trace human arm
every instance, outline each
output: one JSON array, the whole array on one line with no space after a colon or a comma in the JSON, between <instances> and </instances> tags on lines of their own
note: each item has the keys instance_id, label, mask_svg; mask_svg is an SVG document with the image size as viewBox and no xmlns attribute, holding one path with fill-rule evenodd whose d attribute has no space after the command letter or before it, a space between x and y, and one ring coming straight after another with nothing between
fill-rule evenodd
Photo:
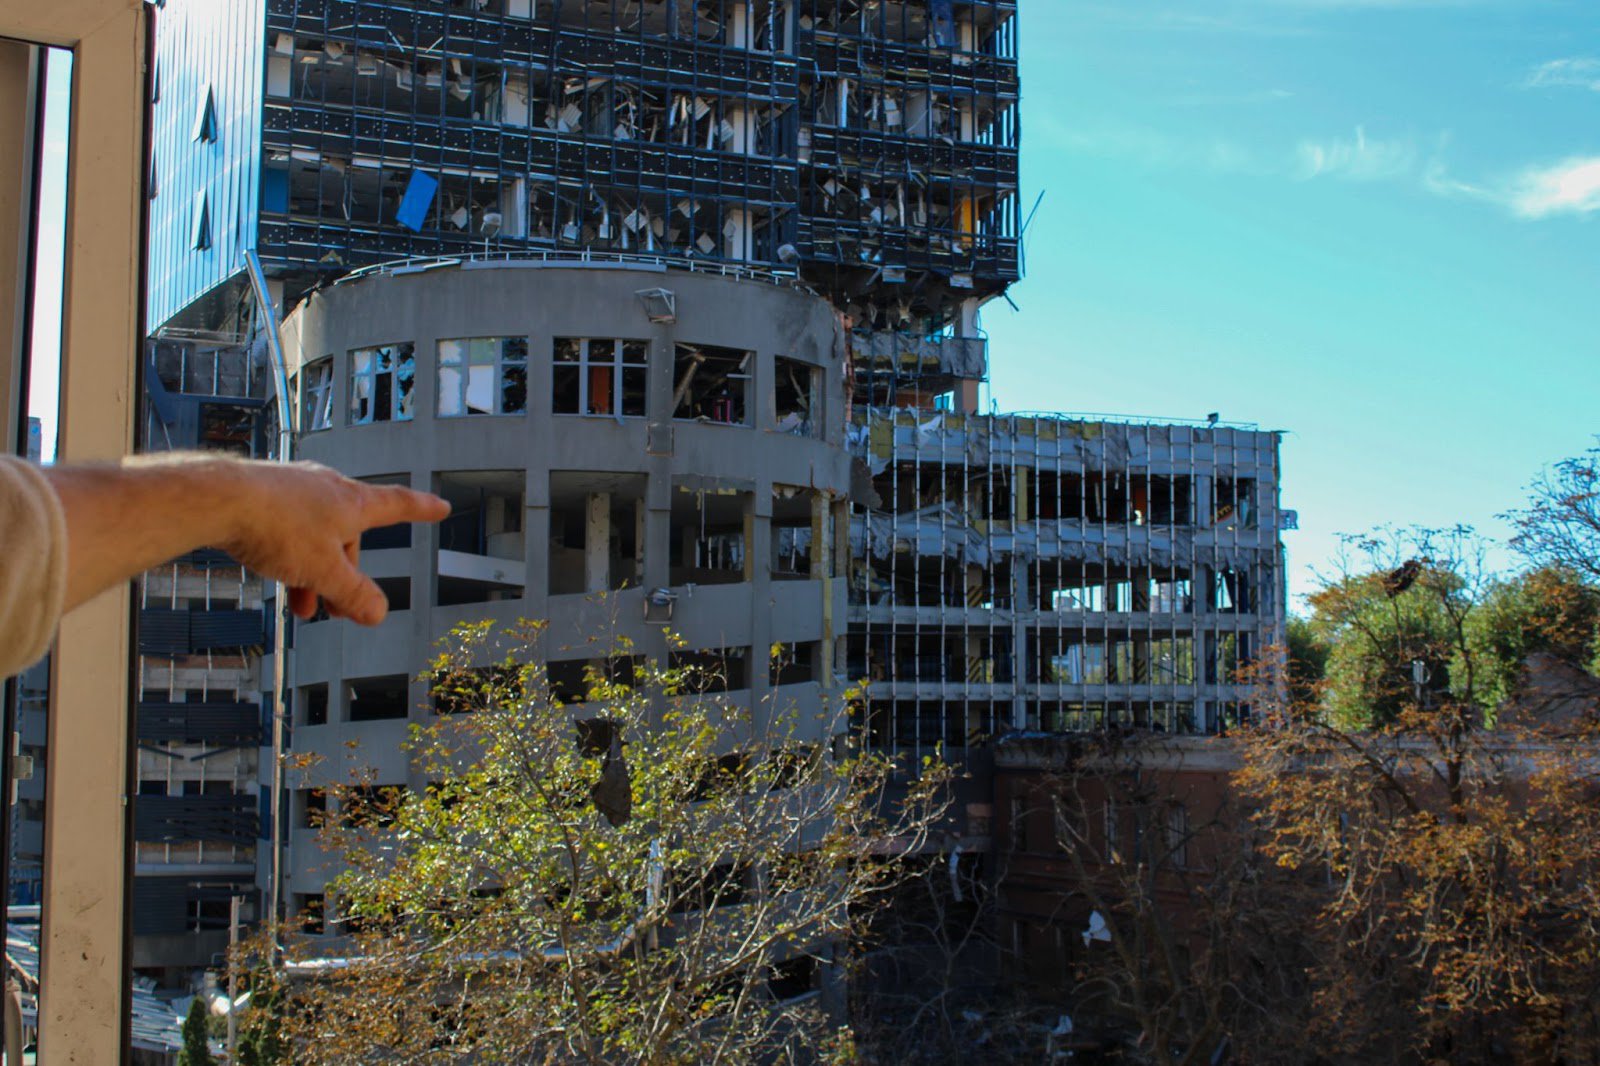
<instances>
[{"instance_id":1,"label":"human arm","mask_svg":"<svg viewBox=\"0 0 1600 1066\"><path fill-rule=\"evenodd\" d=\"M289 607L302 619L312 616L320 596L331 615L373 625L388 612L384 594L356 566L361 533L370 528L405 522L435 522L449 514L449 505L438 497L397 486L369 486L312 463L275 464L199 454L171 453L126 459L120 464L63 465L42 470L61 504L67 531L67 570L65 606L69 609L161 562L203 545L223 549L254 571L289 585Z\"/></svg>"}]
</instances>

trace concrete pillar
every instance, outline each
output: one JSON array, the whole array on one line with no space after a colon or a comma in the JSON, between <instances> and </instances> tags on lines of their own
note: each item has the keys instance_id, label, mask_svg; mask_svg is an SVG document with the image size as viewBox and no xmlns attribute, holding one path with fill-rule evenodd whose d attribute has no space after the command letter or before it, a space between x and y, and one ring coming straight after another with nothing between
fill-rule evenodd
<instances>
[{"instance_id":1,"label":"concrete pillar","mask_svg":"<svg viewBox=\"0 0 1600 1066\"><path fill-rule=\"evenodd\" d=\"M749 50L753 45L753 24L748 0L738 0L731 4L726 29L726 43L730 47Z\"/></svg>"},{"instance_id":2,"label":"concrete pillar","mask_svg":"<svg viewBox=\"0 0 1600 1066\"><path fill-rule=\"evenodd\" d=\"M585 539L585 591L592 593L606 591L610 585L611 494L607 493L594 493L587 496Z\"/></svg>"},{"instance_id":3,"label":"concrete pillar","mask_svg":"<svg viewBox=\"0 0 1600 1066\"><path fill-rule=\"evenodd\" d=\"M724 232L724 256L730 260L745 261L750 258L750 245L751 229L748 210L742 208L732 208L727 213Z\"/></svg>"}]
</instances>

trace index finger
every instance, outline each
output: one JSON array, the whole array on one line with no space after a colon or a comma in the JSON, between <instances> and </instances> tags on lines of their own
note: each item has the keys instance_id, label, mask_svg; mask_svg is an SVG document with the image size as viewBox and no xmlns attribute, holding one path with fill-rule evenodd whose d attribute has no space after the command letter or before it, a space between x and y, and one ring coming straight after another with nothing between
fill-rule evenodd
<instances>
[{"instance_id":1,"label":"index finger","mask_svg":"<svg viewBox=\"0 0 1600 1066\"><path fill-rule=\"evenodd\" d=\"M420 492L401 486L370 486L364 486L362 520L368 528L408 522L438 522L449 515L452 506L447 501L433 494Z\"/></svg>"}]
</instances>

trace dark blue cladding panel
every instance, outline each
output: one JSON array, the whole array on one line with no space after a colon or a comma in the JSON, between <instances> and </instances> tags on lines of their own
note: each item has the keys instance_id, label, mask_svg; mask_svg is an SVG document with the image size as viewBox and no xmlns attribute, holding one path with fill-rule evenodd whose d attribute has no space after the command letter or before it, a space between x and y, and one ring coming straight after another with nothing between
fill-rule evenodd
<instances>
[{"instance_id":1,"label":"dark blue cladding panel","mask_svg":"<svg viewBox=\"0 0 1600 1066\"><path fill-rule=\"evenodd\" d=\"M150 217L148 322L157 328L194 300L242 270L244 249L254 246L260 202L260 154L263 93L265 4L260 0L169 0L156 11L156 56L152 175L154 188ZM205 233L196 232L202 213Z\"/></svg>"}]
</instances>

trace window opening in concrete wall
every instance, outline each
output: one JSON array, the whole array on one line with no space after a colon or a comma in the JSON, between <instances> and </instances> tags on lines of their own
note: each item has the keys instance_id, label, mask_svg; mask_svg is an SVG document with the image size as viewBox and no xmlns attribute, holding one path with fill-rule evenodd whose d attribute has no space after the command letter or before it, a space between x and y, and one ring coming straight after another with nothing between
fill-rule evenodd
<instances>
[{"instance_id":1,"label":"window opening in concrete wall","mask_svg":"<svg viewBox=\"0 0 1600 1066\"><path fill-rule=\"evenodd\" d=\"M1249 613L1253 608L1253 587L1248 570L1226 569L1212 570L1212 609L1219 613Z\"/></svg>"},{"instance_id":2,"label":"window opening in concrete wall","mask_svg":"<svg viewBox=\"0 0 1600 1066\"><path fill-rule=\"evenodd\" d=\"M673 410L675 418L738 425L748 424L748 400L753 353L725 347L679 343L675 346Z\"/></svg>"},{"instance_id":3,"label":"window opening in concrete wall","mask_svg":"<svg viewBox=\"0 0 1600 1066\"><path fill-rule=\"evenodd\" d=\"M365 722L407 718L409 713L408 679L404 674L384 677L359 679L348 682L348 720L352 722Z\"/></svg>"},{"instance_id":4,"label":"window opening in concrete wall","mask_svg":"<svg viewBox=\"0 0 1600 1066\"><path fill-rule=\"evenodd\" d=\"M675 478L672 499L670 581L672 585L738 583L749 579L747 538L751 525L753 493L735 488L704 484L704 479Z\"/></svg>"},{"instance_id":5,"label":"window opening in concrete wall","mask_svg":"<svg viewBox=\"0 0 1600 1066\"><path fill-rule=\"evenodd\" d=\"M1193 685L1196 679L1196 662L1194 641L1192 637L1182 636L1161 637L1151 636L1143 653L1149 658L1149 683L1167 685Z\"/></svg>"},{"instance_id":6,"label":"window opening in concrete wall","mask_svg":"<svg viewBox=\"0 0 1600 1066\"><path fill-rule=\"evenodd\" d=\"M520 414L526 410L528 341L525 337L480 337L439 341L437 374L438 390L437 411L442 418L481 414Z\"/></svg>"},{"instance_id":7,"label":"window opening in concrete wall","mask_svg":"<svg viewBox=\"0 0 1600 1066\"><path fill-rule=\"evenodd\" d=\"M1215 503L1213 513L1213 524L1230 528L1254 528L1256 524L1255 506L1255 478L1217 477L1214 482Z\"/></svg>"},{"instance_id":8,"label":"window opening in concrete wall","mask_svg":"<svg viewBox=\"0 0 1600 1066\"><path fill-rule=\"evenodd\" d=\"M306 432L329 429L332 425L333 383L333 356L326 356L305 365L301 374L302 398L302 431Z\"/></svg>"},{"instance_id":9,"label":"window opening in concrete wall","mask_svg":"<svg viewBox=\"0 0 1600 1066\"><path fill-rule=\"evenodd\" d=\"M295 893L294 898L294 912L298 919L301 932L307 935L320 936L325 933L325 893Z\"/></svg>"},{"instance_id":10,"label":"window opening in concrete wall","mask_svg":"<svg viewBox=\"0 0 1600 1066\"><path fill-rule=\"evenodd\" d=\"M350 420L352 425L366 424L374 422L408 420L412 418L415 369L414 346L408 342L351 350L350 355Z\"/></svg>"},{"instance_id":11,"label":"window opening in concrete wall","mask_svg":"<svg viewBox=\"0 0 1600 1066\"><path fill-rule=\"evenodd\" d=\"M821 383L823 375L819 367L780 355L774 359L774 409L775 427L778 431L801 436L816 437L821 435L823 411Z\"/></svg>"},{"instance_id":12,"label":"window opening in concrete wall","mask_svg":"<svg viewBox=\"0 0 1600 1066\"><path fill-rule=\"evenodd\" d=\"M329 709L329 689L326 683L300 687L301 724L312 726L327 724Z\"/></svg>"},{"instance_id":13,"label":"window opening in concrete wall","mask_svg":"<svg viewBox=\"0 0 1600 1066\"><path fill-rule=\"evenodd\" d=\"M364 784L349 787L341 794L341 815L343 823L350 826L380 828L391 826L394 822L407 790L404 785L392 784Z\"/></svg>"},{"instance_id":14,"label":"window opening in concrete wall","mask_svg":"<svg viewBox=\"0 0 1600 1066\"><path fill-rule=\"evenodd\" d=\"M552 372L552 409L555 413L641 417L645 415L648 351L648 342L640 340L579 338L555 338Z\"/></svg>"},{"instance_id":15,"label":"window opening in concrete wall","mask_svg":"<svg viewBox=\"0 0 1600 1066\"><path fill-rule=\"evenodd\" d=\"M813 576L813 510L816 498L814 490L793 486L774 484L772 506L770 571L773 577L786 580L805 579Z\"/></svg>"},{"instance_id":16,"label":"window opening in concrete wall","mask_svg":"<svg viewBox=\"0 0 1600 1066\"><path fill-rule=\"evenodd\" d=\"M1153 575L1150 580L1149 599L1151 613L1191 613L1194 609L1194 599L1191 579L1185 574L1172 573L1168 575Z\"/></svg>"},{"instance_id":17,"label":"window opening in concrete wall","mask_svg":"<svg viewBox=\"0 0 1600 1066\"><path fill-rule=\"evenodd\" d=\"M597 593L641 585L644 574L645 475L596 472L552 471L550 484L549 591L551 595Z\"/></svg>"},{"instance_id":18,"label":"window opening in concrete wall","mask_svg":"<svg viewBox=\"0 0 1600 1066\"><path fill-rule=\"evenodd\" d=\"M437 604L447 606L521 598L525 589L524 478L523 471L459 471L439 475L437 492L452 503L452 514L438 526L437 583Z\"/></svg>"},{"instance_id":19,"label":"window opening in concrete wall","mask_svg":"<svg viewBox=\"0 0 1600 1066\"><path fill-rule=\"evenodd\" d=\"M392 525L372 528L363 532L360 539L360 547L362 552L410 548L412 544L412 525L408 523L398 523ZM410 486L410 476L405 474L367 476L357 479L368 484Z\"/></svg>"},{"instance_id":20,"label":"window opening in concrete wall","mask_svg":"<svg viewBox=\"0 0 1600 1066\"><path fill-rule=\"evenodd\" d=\"M1206 683L1221 685L1241 683L1240 671L1251 664L1251 633L1214 633L1206 636Z\"/></svg>"},{"instance_id":21,"label":"window opening in concrete wall","mask_svg":"<svg viewBox=\"0 0 1600 1066\"><path fill-rule=\"evenodd\" d=\"M300 816L296 821L301 828L319 829L323 826L328 808L326 791L322 788L298 789L298 803Z\"/></svg>"},{"instance_id":22,"label":"window opening in concrete wall","mask_svg":"<svg viewBox=\"0 0 1600 1066\"><path fill-rule=\"evenodd\" d=\"M386 597L390 612L409 610L411 605L410 600L411 582L409 577L381 577L372 579Z\"/></svg>"},{"instance_id":23,"label":"window opening in concrete wall","mask_svg":"<svg viewBox=\"0 0 1600 1066\"><path fill-rule=\"evenodd\" d=\"M817 681L817 665L819 654L819 642L802 642L798 643L780 643L773 646L769 660L769 681L772 686L799 684Z\"/></svg>"},{"instance_id":24,"label":"window opening in concrete wall","mask_svg":"<svg viewBox=\"0 0 1600 1066\"><path fill-rule=\"evenodd\" d=\"M671 651L669 655L669 669L685 671L683 684L686 693L711 693L741 690L749 687L749 648L727 648Z\"/></svg>"}]
</instances>

